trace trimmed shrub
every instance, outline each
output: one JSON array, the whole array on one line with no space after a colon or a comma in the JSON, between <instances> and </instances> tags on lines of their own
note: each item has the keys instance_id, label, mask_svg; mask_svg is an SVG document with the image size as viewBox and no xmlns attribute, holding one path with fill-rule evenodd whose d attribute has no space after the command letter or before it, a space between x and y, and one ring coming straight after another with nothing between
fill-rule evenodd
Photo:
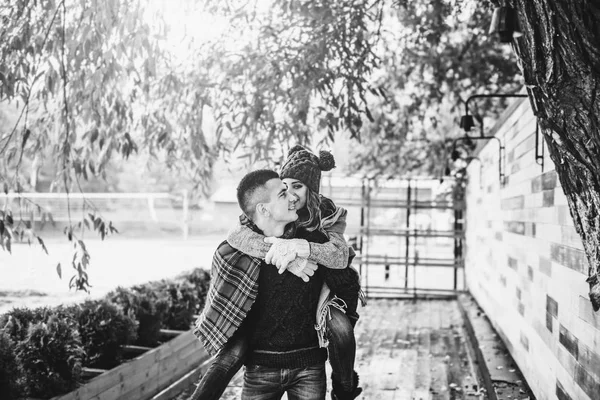
<instances>
[{"instance_id":1,"label":"trimmed shrub","mask_svg":"<svg viewBox=\"0 0 600 400\"><path fill-rule=\"evenodd\" d=\"M161 298L167 301L168 306L163 324L164 328L176 330L186 330L190 329L195 314L196 306L199 301L196 288L190 283L186 281L181 281L177 282L164 280L158 282L152 283L148 285L148 290L152 290Z\"/></svg>"},{"instance_id":2,"label":"trimmed shrub","mask_svg":"<svg viewBox=\"0 0 600 400\"><path fill-rule=\"evenodd\" d=\"M211 279L210 274L206 269L196 268L188 272L185 272L179 275L176 279L178 280L182 280L191 284L195 289L196 293L197 303L195 306L195 314L200 314L204 307Z\"/></svg>"},{"instance_id":3,"label":"trimmed shrub","mask_svg":"<svg viewBox=\"0 0 600 400\"><path fill-rule=\"evenodd\" d=\"M19 375L18 364L16 356L16 347L15 343L8 334L1 330L0 331L0 393L2 393L3 399L10 400L20 397L20 392L18 383Z\"/></svg>"},{"instance_id":4,"label":"trimmed shrub","mask_svg":"<svg viewBox=\"0 0 600 400\"><path fill-rule=\"evenodd\" d=\"M122 360L123 351L121 346L135 342L137 335L137 322L131 317L126 315L115 305L105 300L87 300L83 303L62 309L76 320L80 337L85 354L83 365L95 368L109 369L119 364Z\"/></svg>"},{"instance_id":5,"label":"trimmed shrub","mask_svg":"<svg viewBox=\"0 0 600 400\"><path fill-rule=\"evenodd\" d=\"M119 287L107 295L104 300L88 301L78 305L63 307L16 308L0 316L0 395L8 400L25 396L48 398L74 390L80 382L82 365L98 368L108 369L118 365L122 358L122 346L132 342L144 346L154 346L159 344L161 327L178 330L190 329L194 314L200 313L204 306L210 282L210 275L208 271L198 268L181 275L174 280L164 280L136 286L128 289Z\"/></svg>"},{"instance_id":6,"label":"trimmed shrub","mask_svg":"<svg viewBox=\"0 0 600 400\"><path fill-rule=\"evenodd\" d=\"M163 324L168 307L168 301L163 298L159 298L158 294L150 290L143 286L135 286L130 289L120 287L106 295L106 299L110 302L120 307L126 315L138 321L137 338L136 344L143 346L154 346L158 344L160 337L160 330Z\"/></svg>"},{"instance_id":7,"label":"trimmed shrub","mask_svg":"<svg viewBox=\"0 0 600 400\"><path fill-rule=\"evenodd\" d=\"M26 339L18 343L16 354L21 367L24 391L27 396L42 398L48 398L74 390L79 383L84 355L76 325L68 319L62 318L51 314L45 322L32 323L29 328Z\"/></svg>"},{"instance_id":8,"label":"trimmed shrub","mask_svg":"<svg viewBox=\"0 0 600 400\"><path fill-rule=\"evenodd\" d=\"M15 308L4 314L0 315L0 329L4 330L15 342L23 341L27 335L29 326L33 323L44 321L55 311L49 307L39 307L34 309L24 308Z\"/></svg>"}]
</instances>

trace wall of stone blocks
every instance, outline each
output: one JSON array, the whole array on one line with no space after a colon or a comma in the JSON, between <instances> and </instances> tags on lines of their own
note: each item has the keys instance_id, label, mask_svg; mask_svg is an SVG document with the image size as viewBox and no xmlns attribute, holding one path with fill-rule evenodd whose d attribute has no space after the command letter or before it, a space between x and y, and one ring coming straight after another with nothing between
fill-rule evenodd
<instances>
[{"instance_id":1,"label":"wall of stone blocks","mask_svg":"<svg viewBox=\"0 0 600 400\"><path fill-rule=\"evenodd\" d=\"M494 140L488 141L468 167L469 183L467 187L466 238L465 268L468 288L483 309L506 344L537 398L541 400L569 399L600 400L600 313L594 313L588 297L587 273L588 265L581 241L574 227L566 199L546 148L543 168L535 162L535 141L536 122L527 99L519 99L510 105L495 127L486 133L500 138L506 149L506 184L500 185L498 173L498 143Z\"/></svg>"}]
</instances>

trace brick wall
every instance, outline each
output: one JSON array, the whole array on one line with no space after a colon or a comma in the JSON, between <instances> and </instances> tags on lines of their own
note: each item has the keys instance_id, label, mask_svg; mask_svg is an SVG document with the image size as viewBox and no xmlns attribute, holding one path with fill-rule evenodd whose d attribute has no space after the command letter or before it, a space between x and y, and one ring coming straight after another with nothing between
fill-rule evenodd
<instances>
[{"instance_id":1,"label":"brick wall","mask_svg":"<svg viewBox=\"0 0 600 400\"><path fill-rule=\"evenodd\" d=\"M588 264L580 239L574 228L566 200L546 148L543 168L535 162L535 121L528 100L516 100L506 111L496 126L485 134L495 134L505 144L507 184L500 186L498 174L498 143L493 139L480 149L477 155L481 161L473 160L468 169L470 180L467 191L466 277L469 289L501 335L538 399L574 399L600 400L600 313L594 313L587 295L588 287L586 281Z\"/></svg>"}]
</instances>

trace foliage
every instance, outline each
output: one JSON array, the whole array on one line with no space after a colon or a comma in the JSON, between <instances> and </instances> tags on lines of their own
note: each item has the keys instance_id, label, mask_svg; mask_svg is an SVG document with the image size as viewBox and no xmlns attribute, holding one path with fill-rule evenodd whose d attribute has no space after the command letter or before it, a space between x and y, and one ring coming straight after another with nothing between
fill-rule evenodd
<instances>
[{"instance_id":1,"label":"foliage","mask_svg":"<svg viewBox=\"0 0 600 400\"><path fill-rule=\"evenodd\" d=\"M53 314L53 309L49 307L38 307L33 309L22 307L14 308L8 312L0 315L0 328L16 342L25 340L27 336L29 327L32 324L45 321Z\"/></svg>"},{"instance_id":2,"label":"foliage","mask_svg":"<svg viewBox=\"0 0 600 400\"><path fill-rule=\"evenodd\" d=\"M342 132L362 141L353 151L354 171L393 175L410 171L431 174L440 170L454 123L452 115L465 97L475 92L515 91L519 85L515 79L516 65L483 34L489 22L490 8L488 1L471 8L465 0L406 1L380 0L300 0L201 2L179 0L167 6L148 0L9 0L0 5L0 55L5 62L0 65L0 106L17 111L0 130L0 184L6 193L31 190L40 170L54 172L51 190L70 192L86 187L83 181L104 178L119 170L118 162L136 154L154 164L164 165L200 190L209 187L214 163L220 157L275 161L283 156L290 143L327 143ZM86 201L88 216L79 222L71 221L64 234L74 245L72 288L85 291L89 286L87 271L90 257L78 231L95 230L102 238L116 230ZM31 231L31 222L6 209L0 216L0 244L10 252L11 241L22 237L45 248L44 242ZM487 102L477 102L481 109L471 111L478 116L481 110L494 110ZM25 169L31 170L32 179L23 179ZM64 267L58 264L57 271L60 276Z\"/></svg>"},{"instance_id":3,"label":"foliage","mask_svg":"<svg viewBox=\"0 0 600 400\"><path fill-rule=\"evenodd\" d=\"M5 191L23 192L31 189L33 179L22 179L25 164L35 176L43 165L51 165L56 174L50 189L66 192L82 189L82 181L94 177L105 177L110 160L119 155L125 159L134 153L144 153L193 181L201 188L206 188L210 180L213 164L219 155L230 155L239 148L249 159L270 158L276 148L290 142L308 143L314 131L328 132L331 140L336 130L346 128L356 137L364 119L371 116L365 101L369 75L378 60L371 50L376 37L368 32L368 26L381 18L379 0L345 0L336 2L276 0L266 7L244 1L196 3L182 0L178 3L190 26L197 24L196 16L218 21L223 28L219 34L202 41L192 35L176 36L178 19L166 20L168 13L150 0L55 0L9 0L0 5L0 55L4 61L0 67L0 103L16 106L17 114L12 123L0 128L0 179ZM11 213L0 218L9 230L0 229L0 241L9 251L11 241L23 234L31 236L30 221L14 221ZM87 290L86 261L73 263L76 279L70 283L76 288ZM65 230L65 235L74 243L76 259L87 260L89 255L77 240L76 225ZM99 225L82 221L78 225L97 231L103 236L107 232ZM95 213L91 202L88 211ZM182 58L174 48L185 54ZM39 241L35 235L29 241Z\"/></svg>"},{"instance_id":4,"label":"foliage","mask_svg":"<svg viewBox=\"0 0 600 400\"><path fill-rule=\"evenodd\" d=\"M443 171L453 137L460 135L457 116L464 114L464 103L470 95L485 93L514 93L522 87L522 80L515 61L506 50L488 36L486 31L490 24L492 7L489 1L475 3L446 0L426 1L398 1L392 6L386 7L378 55L381 59L380 67L375 73L377 86L386 88L386 96L369 100L375 121L363 130L360 145L354 147L351 171L369 175L397 176L408 173L437 176ZM470 104L470 112L480 121L485 120L488 127L507 102L496 99L483 99Z\"/></svg>"},{"instance_id":5,"label":"foliage","mask_svg":"<svg viewBox=\"0 0 600 400\"><path fill-rule=\"evenodd\" d=\"M127 158L137 147L129 132L134 129L133 110L135 95L147 77L153 74L155 58L146 56L155 52L157 42L148 40L151 30L141 17L143 10L137 0L100 1L96 0L72 1L9 0L0 5L0 18L3 22L0 31L0 55L3 61L0 67L0 101L17 106L18 114L15 123L0 128L0 178L5 194L12 190L18 193L28 189L28 181L22 179L21 170L23 159L57 166L53 189L69 192L80 188L80 180L93 176L103 176L109 159L115 152ZM0 215L0 242L9 251L11 241L23 235L32 235L30 221L14 221L11 212ZM89 257L84 247L75 241L75 259L73 265L77 278L70 283L78 289L87 289L86 262ZM104 236L107 231L99 224L89 224L87 229L94 229ZM71 240L76 239L75 226L65 229L65 235ZM48 148L52 150L48 160L41 160ZM39 242L44 247L40 239L33 237L29 240ZM137 76L137 82L128 78Z\"/></svg>"},{"instance_id":6,"label":"foliage","mask_svg":"<svg viewBox=\"0 0 600 400\"><path fill-rule=\"evenodd\" d=\"M8 25L1 31L6 44L0 48L3 58L11 62L1 72L0 100L23 103L13 130L4 134L3 152L12 172L23 158L32 159L50 145L57 170L56 184L66 190L77 189L80 179L106 175L106 166L116 153L128 158L134 151L144 151L206 186L216 157L239 150L250 159L280 157L287 142L309 143L316 132L326 132L330 141L338 130L347 130L352 137L364 139L355 166L385 170L386 165L399 166L403 171L432 170L431 153L439 159L444 147L439 141L454 121L448 117L468 95L478 90L488 92L511 91L518 89L516 64L484 34L490 22L490 1L475 6L463 0L409 1L364 0L331 2L275 0L266 6L254 1L208 2L204 5L184 0L177 2L182 10L169 19L154 6L144 13L145 1L128 0L69 2L12 0L1 11ZM218 32L200 41L189 35L178 36L169 26L184 15L218 21ZM12 189L27 186L16 175L4 177ZM496 100L480 102L477 110L498 110ZM178 58L170 44L177 39L186 59ZM49 133L57 130L62 133L55 139ZM49 118L49 106L57 111ZM95 90L102 82L103 92Z\"/></svg>"},{"instance_id":7,"label":"foliage","mask_svg":"<svg viewBox=\"0 0 600 400\"><path fill-rule=\"evenodd\" d=\"M20 378L17 383L20 393L36 397L50 396L66 392L74 388L79 379L83 354L76 323L70 315L63 313L49 307L39 307L34 309L22 308L15 308L5 314L0 315L0 331L13 342Z\"/></svg>"},{"instance_id":8,"label":"foliage","mask_svg":"<svg viewBox=\"0 0 600 400\"><path fill-rule=\"evenodd\" d=\"M245 155L251 159L271 158L274 150L281 151L284 145L291 142L309 143L315 131L326 132L332 141L335 132L344 128L357 138L364 119L371 117L365 100L369 75L378 62L372 49L377 38L367 30L381 19L380 1L365 0L328 2L279 0L272 2L267 9L253 12L251 7L242 8L244 1L235 1L233 6L218 3L211 11L224 16L230 27L211 48L218 51L210 62L221 72L213 108L218 122L217 137L223 140L233 139L234 149L240 144L245 145ZM240 43L234 49L223 49L223 37L232 43ZM223 129L234 135L221 137ZM237 8L237 13L232 12L233 7Z\"/></svg>"},{"instance_id":9,"label":"foliage","mask_svg":"<svg viewBox=\"0 0 600 400\"><path fill-rule=\"evenodd\" d=\"M46 321L33 323L29 327L26 339L17 344L17 354L23 375L23 382L26 395L41 398L47 398L68 392L76 388L80 379L84 354L77 328L73 322L51 314Z\"/></svg>"},{"instance_id":10,"label":"foliage","mask_svg":"<svg viewBox=\"0 0 600 400\"><path fill-rule=\"evenodd\" d=\"M110 369L122 361L122 346L133 342L138 334L140 338L135 344L150 346L158 344L161 327L185 330L190 328L193 316L203 308L210 281L210 274L205 270L198 268L182 274L171 280L163 280L135 286L129 289L118 288L101 300L87 300L81 304L67 306L30 308L15 308L0 316L0 392L9 399L24 396L46 397L64 393L74 389L79 381L82 366Z\"/></svg>"},{"instance_id":11,"label":"foliage","mask_svg":"<svg viewBox=\"0 0 600 400\"><path fill-rule=\"evenodd\" d=\"M198 314L203 310L211 279L209 271L205 269L199 268L194 269L183 273L176 277L176 280L182 280L189 283L194 287L196 291L197 303L195 307L195 313Z\"/></svg>"},{"instance_id":12,"label":"foliage","mask_svg":"<svg viewBox=\"0 0 600 400\"><path fill-rule=\"evenodd\" d=\"M195 315L200 314L204 306L210 282L210 275L206 270L198 268L191 271L183 273L173 280L163 280L156 282L151 282L143 286L145 291L150 291L156 293L157 297L165 300L168 304L166 315L163 325L166 329L183 330L188 330L192 324Z\"/></svg>"},{"instance_id":13,"label":"foliage","mask_svg":"<svg viewBox=\"0 0 600 400\"><path fill-rule=\"evenodd\" d=\"M119 364L122 360L122 346L135 342L138 327L134 319L126 315L116 306L104 300L87 300L83 303L65 308L62 311L75 319L85 355L82 363L87 367L109 369Z\"/></svg>"},{"instance_id":14,"label":"foliage","mask_svg":"<svg viewBox=\"0 0 600 400\"><path fill-rule=\"evenodd\" d=\"M163 297L153 291L150 287L142 285L138 285L128 289L120 287L107 294L106 299L110 302L120 307L124 313L138 321L137 339L136 344L143 346L155 346L158 342L160 338L160 330L166 318L168 307L168 301Z\"/></svg>"},{"instance_id":15,"label":"foliage","mask_svg":"<svg viewBox=\"0 0 600 400\"><path fill-rule=\"evenodd\" d=\"M18 383L19 374L17 358L15 353L16 349L15 343L7 333L0 329L0 391L6 400L16 399L20 394Z\"/></svg>"},{"instance_id":16,"label":"foliage","mask_svg":"<svg viewBox=\"0 0 600 400\"><path fill-rule=\"evenodd\" d=\"M332 133L344 125L356 136L365 115L369 116L364 97L367 89L367 77L377 60L372 50L374 38L367 30L369 25L381 18L379 2L366 0L330 2L278 0L266 7L241 1L198 5L194 2L179 1L186 13L219 20L225 28L217 36L202 42L188 35L181 40L187 59L176 58L170 42L179 38L167 29L164 10L144 0L82 1L58 1L10 0L0 10L5 25L0 33L4 43L0 51L5 62L1 71L0 101L20 102L19 117L11 130L3 132L0 153L6 155L5 171L17 172L23 156L33 159L42 149L53 145L53 163L58 166L56 184L64 190L76 190L79 179L103 175L108 161L117 153L127 158L134 152L145 150L156 157L162 154L167 165L179 168L188 163L190 174L205 183L216 155L229 153L241 144L257 146L252 157L266 157L275 143L293 141L308 142L311 112L319 127ZM208 141L204 112L209 107L216 124L216 140ZM16 174L3 177L15 190L27 184ZM311 104L315 95L320 99L319 104Z\"/></svg>"},{"instance_id":17,"label":"foliage","mask_svg":"<svg viewBox=\"0 0 600 400\"><path fill-rule=\"evenodd\" d=\"M176 330L189 330L192 323L193 317L196 313L196 307L199 301L196 288L189 283L184 281L177 282L165 280L149 283L143 286L149 291L156 293L157 297L166 301L167 305L166 314L163 323L164 328Z\"/></svg>"}]
</instances>

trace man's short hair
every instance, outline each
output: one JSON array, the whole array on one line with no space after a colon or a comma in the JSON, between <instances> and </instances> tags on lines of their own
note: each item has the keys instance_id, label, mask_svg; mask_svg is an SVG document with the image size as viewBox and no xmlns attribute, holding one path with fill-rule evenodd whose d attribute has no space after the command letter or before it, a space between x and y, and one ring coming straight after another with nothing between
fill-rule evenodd
<instances>
[{"instance_id":1,"label":"man's short hair","mask_svg":"<svg viewBox=\"0 0 600 400\"><path fill-rule=\"evenodd\" d=\"M237 188L237 198L239 206L246 216L252 220L254 219L256 210L256 205L262 202L266 202L269 200L265 191L264 188L267 182L273 179L279 179L278 173L272 170L262 169L247 173L241 180Z\"/></svg>"}]
</instances>

